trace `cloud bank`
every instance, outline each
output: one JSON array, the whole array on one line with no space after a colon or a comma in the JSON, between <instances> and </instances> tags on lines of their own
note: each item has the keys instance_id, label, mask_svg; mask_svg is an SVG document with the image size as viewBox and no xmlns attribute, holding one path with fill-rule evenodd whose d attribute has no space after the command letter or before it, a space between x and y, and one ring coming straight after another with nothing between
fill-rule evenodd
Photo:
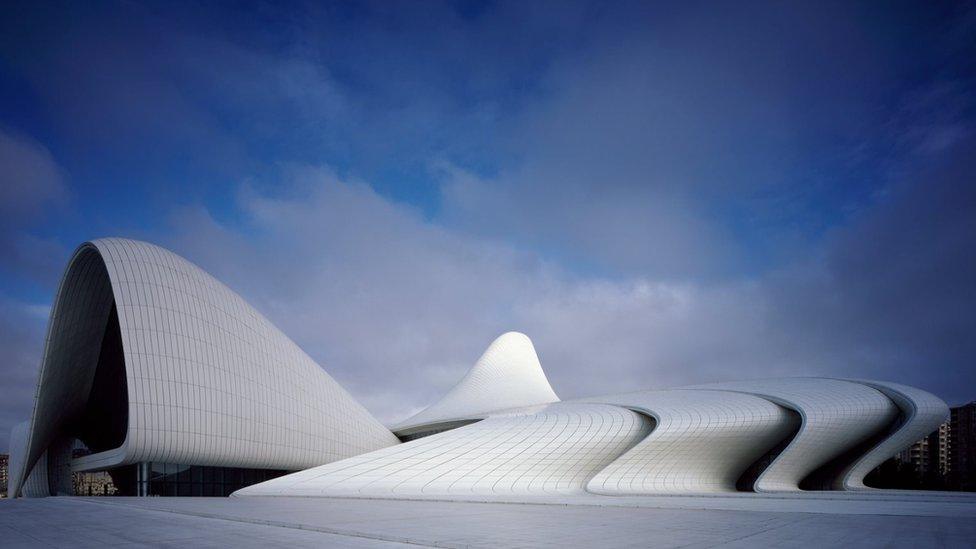
<instances>
[{"instance_id":1,"label":"cloud bank","mask_svg":"<svg viewBox=\"0 0 976 549\"><path fill-rule=\"evenodd\" d=\"M771 5L760 3L723 7L530 3L483 4L296 6L233 11L200 6L181 12L137 2L99 8L20 6L1 22L0 133L0 341L0 451L10 426L28 415L44 335L44 316L71 248L87 239L113 235L151 240L195 261L255 305L385 422L400 420L445 393L497 334L514 329L532 336L554 388L563 397L785 374L869 377L918 385L955 404L975 397L976 201L972 46L976 19L967 8Z\"/></svg>"}]
</instances>

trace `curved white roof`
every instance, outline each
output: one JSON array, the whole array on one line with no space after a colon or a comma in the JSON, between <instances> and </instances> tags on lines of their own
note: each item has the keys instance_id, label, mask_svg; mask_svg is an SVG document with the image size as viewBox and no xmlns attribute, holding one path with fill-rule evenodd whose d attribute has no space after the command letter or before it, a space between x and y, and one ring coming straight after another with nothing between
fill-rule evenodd
<instances>
[{"instance_id":1,"label":"curved white roof","mask_svg":"<svg viewBox=\"0 0 976 549\"><path fill-rule=\"evenodd\" d=\"M897 427L854 463L838 477L834 488L852 490L867 489L864 483L865 476L882 463L900 451L933 432L949 417L950 410L946 403L932 394L917 388L896 383L864 380L851 380L874 388L883 393L895 403L901 411L901 418Z\"/></svg>"},{"instance_id":2,"label":"curved white roof","mask_svg":"<svg viewBox=\"0 0 976 549\"><path fill-rule=\"evenodd\" d=\"M540 363L531 340L523 334L516 332L508 332L497 338L468 372L442 399L408 419L393 427L393 431L401 434L439 423L468 419L478 419L493 411L556 402L560 400L551 387Z\"/></svg>"},{"instance_id":3,"label":"curved white roof","mask_svg":"<svg viewBox=\"0 0 976 549\"><path fill-rule=\"evenodd\" d=\"M236 491L234 496L353 496L407 497L461 494L474 495L512 494L557 494L582 493L591 477L650 433L650 421L639 414L620 407L585 403L556 403L515 413L490 417L480 422L363 455L281 477Z\"/></svg>"},{"instance_id":4,"label":"curved white roof","mask_svg":"<svg viewBox=\"0 0 976 549\"><path fill-rule=\"evenodd\" d=\"M751 488L758 492L797 491L804 479L852 479L883 454L892 454L931 425L939 405L910 390L887 387L890 393L903 395L905 406L926 406L934 412L925 421L906 418L910 430L895 429L899 410L889 398L865 382L810 378L796 378L720 383L694 388L639 392L482 413L488 419L392 447L294 474L240 490L234 495L409 497L464 495L537 495L586 492L605 495L643 495L727 492ZM852 484L834 485L849 490Z\"/></svg>"},{"instance_id":5,"label":"curved white roof","mask_svg":"<svg viewBox=\"0 0 976 549\"><path fill-rule=\"evenodd\" d=\"M886 430L898 416L898 409L891 400L875 389L862 384L832 379L814 378L788 378L719 383L695 386L700 389L735 391L756 395L796 410L801 416L802 423L795 437L758 478L754 487L757 492L800 491L800 483L820 468L839 458L873 436Z\"/></svg>"},{"instance_id":6,"label":"curved white roof","mask_svg":"<svg viewBox=\"0 0 976 549\"><path fill-rule=\"evenodd\" d=\"M107 466L144 461L297 470L396 444L398 440L294 343L240 297L197 266L156 245L112 237L83 244L72 257L54 301L26 447L24 476L59 435L59 430L79 417L89 399L101 346L114 305L121 335L129 419L121 447L105 453L102 464Z\"/></svg>"},{"instance_id":7,"label":"curved white roof","mask_svg":"<svg viewBox=\"0 0 976 549\"><path fill-rule=\"evenodd\" d=\"M71 467L93 471L142 461L304 471L239 491L241 495L356 495L383 496L593 493L629 495L733 491L748 478L756 492L794 491L802 488L864 489L863 476L886 459L938 427L949 411L944 402L925 391L893 383L812 378L774 379L710 384L663 391L648 391L561 402L550 386L529 337L512 331L496 339L459 383L440 400L396 427L400 436L428 436L402 444L289 339L235 293L191 263L155 245L124 239L103 239L81 245L72 257L55 297L30 422L16 426L11 436L10 491L13 496L70 493ZM70 455L74 437L84 440L97 453L76 460Z\"/></svg>"},{"instance_id":8,"label":"curved white roof","mask_svg":"<svg viewBox=\"0 0 976 549\"><path fill-rule=\"evenodd\" d=\"M743 393L682 389L662 391L647 391L590 398L585 400L622 406L643 412L655 418L656 424L652 432L634 447L597 474L587 485L587 491L599 494L617 495L735 492L737 481L749 467L775 445L792 434L798 426L796 415L768 400Z\"/></svg>"}]
</instances>

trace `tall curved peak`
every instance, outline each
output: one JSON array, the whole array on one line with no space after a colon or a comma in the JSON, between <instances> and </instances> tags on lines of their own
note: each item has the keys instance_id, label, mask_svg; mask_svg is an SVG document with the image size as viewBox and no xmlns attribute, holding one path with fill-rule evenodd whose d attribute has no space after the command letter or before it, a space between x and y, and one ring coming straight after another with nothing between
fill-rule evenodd
<instances>
[{"instance_id":1,"label":"tall curved peak","mask_svg":"<svg viewBox=\"0 0 976 549\"><path fill-rule=\"evenodd\" d=\"M508 332L495 339L481 357L460 381L440 400L412 417L393 427L394 432L403 435L431 425L483 417L487 412L550 403L559 401L542 368L531 340L526 335L516 332Z\"/></svg>"},{"instance_id":2,"label":"tall curved peak","mask_svg":"<svg viewBox=\"0 0 976 549\"><path fill-rule=\"evenodd\" d=\"M892 401L876 389L858 383L824 378L785 378L708 384L692 387L699 389L734 391L755 395L794 410L800 414L801 426L795 437L759 476L754 485L756 492L799 491L803 482L816 473L829 473L858 457L856 453L861 446L890 427L891 423L898 415L898 409Z\"/></svg>"},{"instance_id":3,"label":"tall curved peak","mask_svg":"<svg viewBox=\"0 0 976 549\"><path fill-rule=\"evenodd\" d=\"M67 437L80 439L97 454L84 458L107 467L144 461L292 470L314 466L399 443L392 434L301 349L233 291L190 262L156 245L111 237L81 244L70 260L54 300L21 468L12 485L20 487L42 455L50 449L60 452ZM59 453L47 461L58 465L64 458Z\"/></svg>"},{"instance_id":4,"label":"tall curved peak","mask_svg":"<svg viewBox=\"0 0 976 549\"><path fill-rule=\"evenodd\" d=\"M768 451L796 430L800 421L790 411L766 399L743 393L684 389L660 390L587 398L586 402L597 402L625 407L651 416L657 421L653 431L634 447L614 461L592 478L587 485L587 492L608 495L643 495L736 492L737 481L749 467Z\"/></svg>"},{"instance_id":5,"label":"tall curved peak","mask_svg":"<svg viewBox=\"0 0 976 549\"><path fill-rule=\"evenodd\" d=\"M870 489L864 483L865 476L882 463L910 445L935 431L944 422L948 419L950 412L948 405L938 397L918 388L890 382L863 380L850 380L873 388L883 393L895 403L900 410L900 416L893 428L877 444L840 474L835 481L835 488L849 490L861 490Z\"/></svg>"}]
</instances>

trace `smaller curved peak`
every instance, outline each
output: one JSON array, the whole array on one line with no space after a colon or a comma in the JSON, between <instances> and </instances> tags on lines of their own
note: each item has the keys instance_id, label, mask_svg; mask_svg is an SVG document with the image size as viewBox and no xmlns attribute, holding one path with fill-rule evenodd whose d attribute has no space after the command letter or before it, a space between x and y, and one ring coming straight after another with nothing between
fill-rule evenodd
<instances>
[{"instance_id":1,"label":"smaller curved peak","mask_svg":"<svg viewBox=\"0 0 976 549\"><path fill-rule=\"evenodd\" d=\"M560 400L553 390L543 370L531 340L524 334L517 332L508 332L495 339L466 375L440 400L408 419L392 427L395 434L404 436L435 428L440 424L452 423L482 419L492 412L555 402Z\"/></svg>"},{"instance_id":2,"label":"smaller curved peak","mask_svg":"<svg viewBox=\"0 0 976 549\"><path fill-rule=\"evenodd\" d=\"M846 380L875 388L893 401L900 411L899 416L879 441L837 477L835 488L847 490L871 490L863 481L867 474L900 451L937 430L949 417L950 409L944 401L929 392L911 386L890 382L868 380L852 379Z\"/></svg>"},{"instance_id":3,"label":"smaller curved peak","mask_svg":"<svg viewBox=\"0 0 976 549\"><path fill-rule=\"evenodd\" d=\"M789 438L800 422L794 413L766 399L743 393L687 389L655 390L588 398L584 401L616 405L652 416L656 423L652 432L635 446L603 469L587 483L587 492L606 495L646 495L735 492L737 481L751 465L782 440Z\"/></svg>"}]
</instances>

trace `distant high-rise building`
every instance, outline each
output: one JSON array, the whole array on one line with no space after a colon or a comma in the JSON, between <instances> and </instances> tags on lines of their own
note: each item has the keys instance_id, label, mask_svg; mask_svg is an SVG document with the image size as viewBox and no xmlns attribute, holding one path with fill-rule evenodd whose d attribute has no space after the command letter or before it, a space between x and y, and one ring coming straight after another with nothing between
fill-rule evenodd
<instances>
[{"instance_id":1,"label":"distant high-rise building","mask_svg":"<svg viewBox=\"0 0 976 549\"><path fill-rule=\"evenodd\" d=\"M940 425L937 430L898 453L894 458L900 467L901 474L907 474L915 479L913 483L919 488L931 489L940 488L947 473L949 460L948 449L948 441L950 429L950 425L948 421ZM910 487L902 485L898 487Z\"/></svg>"},{"instance_id":2,"label":"distant high-rise building","mask_svg":"<svg viewBox=\"0 0 976 549\"><path fill-rule=\"evenodd\" d=\"M950 422L948 421L939 426L937 433L938 446L937 450L938 454L938 469L940 476L945 477L949 472L949 465L950 461L949 450L949 444Z\"/></svg>"},{"instance_id":3,"label":"distant high-rise building","mask_svg":"<svg viewBox=\"0 0 976 549\"><path fill-rule=\"evenodd\" d=\"M878 468L871 479L877 487L898 488L939 489L976 491L976 401L950 409L950 419L929 435L896 454L889 464Z\"/></svg>"},{"instance_id":4,"label":"distant high-rise building","mask_svg":"<svg viewBox=\"0 0 976 549\"><path fill-rule=\"evenodd\" d=\"M948 453L948 476L951 485L961 490L976 490L976 400L962 406L952 408L949 428Z\"/></svg>"},{"instance_id":5,"label":"distant high-rise building","mask_svg":"<svg viewBox=\"0 0 976 549\"><path fill-rule=\"evenodd\" d=\"M0 454L0 497L6 497L7 490L8 476L8 462L9 458L8 454Z\"/></svg>"}]
</instances>

